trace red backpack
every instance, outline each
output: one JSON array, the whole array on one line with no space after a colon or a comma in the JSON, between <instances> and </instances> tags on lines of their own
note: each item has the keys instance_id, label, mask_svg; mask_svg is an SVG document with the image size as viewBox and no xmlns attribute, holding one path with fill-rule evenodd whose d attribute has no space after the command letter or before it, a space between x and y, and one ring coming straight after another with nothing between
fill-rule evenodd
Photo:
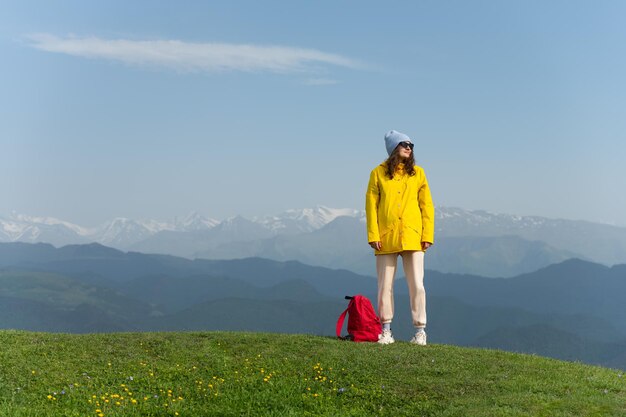
<instances>
[{"instance_id":1,"label":"red backpack","mask_svg":"<svg viewBox=\"0 0 626 417\"><path fill-rule=\"evenodd\" d=\"M371 302L367 297L360 295L355 296L346 296L345 298L350 300L348 307L340 316L337 322L336 329L336 333L337 337L341 338L341 332L346 314L349 314L347 330L349 335L344 339L349 339L358 342L378 342L378 337L382 332L382 326L379 318L376 314Z\"/></svg>"}]
</instances>

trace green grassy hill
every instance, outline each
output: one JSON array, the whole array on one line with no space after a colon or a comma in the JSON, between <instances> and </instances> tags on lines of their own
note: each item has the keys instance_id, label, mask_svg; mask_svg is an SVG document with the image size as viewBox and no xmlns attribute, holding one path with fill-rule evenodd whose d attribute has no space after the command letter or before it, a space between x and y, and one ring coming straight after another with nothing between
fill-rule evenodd
<instances>
[{"instance_id":1,"label":"green grassy hill","mask_svg":"<svg viewBox=\"0 0 626 417\"><path fill-rule=\"evenodd\" d=\"M388 346L344 342L332 338L301 335L217 332L179 333L130 333L78 335L0 331L0 416L141 416L340 415L481 416L626 416L626 378L621 371L513 353L438 345L420 347L401 342Z\"/></svg>"},{"instance_id":2,"label":"green grassy hill","mask_svg":"<svg viewBox=\"0 0 626 417\"><path fill-rule=\"evenodd\" d=\"M0 271L0 328L12 328L61 332L103 332L122 331L131 329L138 330L135 323L151 314L152 310L150 306L143 302L123 295L111 288L95 286L76 279L53 273L37 271Z\"/></svg>"}]
</instances>

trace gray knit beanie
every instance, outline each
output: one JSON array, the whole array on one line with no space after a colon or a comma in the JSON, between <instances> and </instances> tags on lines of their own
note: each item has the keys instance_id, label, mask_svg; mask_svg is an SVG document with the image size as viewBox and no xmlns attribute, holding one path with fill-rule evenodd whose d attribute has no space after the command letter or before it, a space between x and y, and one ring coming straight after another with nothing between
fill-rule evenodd
<instances>
[{"instance_id":1,"label":"gray knit beanie","mask_svg":"<svg viewBox=\"0 0 626 417\"><path fill-rule=\"evenodd\" d=\"M398 132L394 130L390 130L384 137L387 150L389 157L399 143L404 142L411 142L410 138L406 135L402 133Z\"/></svg>"}]
</instances>

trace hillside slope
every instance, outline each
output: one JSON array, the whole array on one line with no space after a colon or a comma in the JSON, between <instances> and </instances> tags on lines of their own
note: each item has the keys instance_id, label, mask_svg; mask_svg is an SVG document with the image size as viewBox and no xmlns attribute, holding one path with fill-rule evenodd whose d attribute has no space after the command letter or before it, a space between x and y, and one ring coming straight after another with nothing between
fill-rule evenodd
<instances>
[{"instance_id":1,"label":"hillside slope","mask_svg":"<svg viewBox=\"0 0 626 417\"><path fill-rule=\"evenodd\" d=\"M404 342L386 346L345 342L333 338L298 335L211 332L195 333L141 333L77 335L0 331L0 364L0 416L19 416L94 415L98 416L301 415L354 416L361 415L478 416L623 416L626 412L626 379L621 371L499 351L431 345L422 348Z\"/></svg>"},{"instance_id":2,"label":"hillside slope","mask_svg":"<svg viewBox=\"0 0 626 417\"><path fill-rule=\"evenodd\" d=\"M126 253L96 244L68 246L58 249L45 244L0 243L0 328L25 330L81 333L123 331L180 331L197 330L263 331L331 335L336 318L346 306L344 295L361 293L375 300L376 279L349 272L305 265L298 262L279 262L257 258L225 261L191 260L169 256ZM509 349L563 359L574 359L589 363L626 369L626 311L623 307L623 295L626 291L626 265L608 267L579 260L569 260L534 272L505 280L427 271L425 282L428 294L429 338L432 342ZM395 335L401 340L408 340L413 335L405 280L399 277L395 286L396 298ZM543 326L538 332L533 326Z\"/></svg>"}]
</instances>

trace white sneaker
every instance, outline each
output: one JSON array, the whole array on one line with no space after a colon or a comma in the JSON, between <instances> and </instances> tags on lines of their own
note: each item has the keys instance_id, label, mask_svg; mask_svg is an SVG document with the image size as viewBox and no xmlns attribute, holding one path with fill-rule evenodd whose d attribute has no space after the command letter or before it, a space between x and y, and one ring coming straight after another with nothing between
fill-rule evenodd
<instances>
[{"instance_id":1,"label":"white sneaker","mask_svg":"<svg viewBox=\"0 0 626 417\"><path fill-rule=\"evenodd\" d=\"M390 330L388 330L384 329L382 333L378 336L378 343L381 344L391 344L395 342L395 341Z\"/></svg>"},{"instance_id":2,"label":"white sneaker","mask_svg":"<svg viewBox=\"0 0 626 417\"><path fill-rule=\"evenodd\" d=\"M413 338L410 341L411 343L419 345L424 346L427 344L427 336L425 331L421 330L417 331Z\"/></svg>"}]
</instances>

